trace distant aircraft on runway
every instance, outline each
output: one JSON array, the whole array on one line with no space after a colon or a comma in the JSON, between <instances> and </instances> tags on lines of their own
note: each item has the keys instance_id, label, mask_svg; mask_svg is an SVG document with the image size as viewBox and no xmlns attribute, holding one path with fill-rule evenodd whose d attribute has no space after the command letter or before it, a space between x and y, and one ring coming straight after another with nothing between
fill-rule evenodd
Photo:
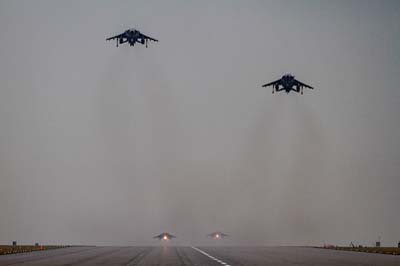
<instances>
[{"instance_id":1,"label":"distant aircraft on runway","mask_svg":"<svg viewBox=\"0 0 400 266\"><path fill-rule=\"evenodd\" d=\"M294 76L290 74L286 74L279 79L269 83L262 85L262 87L265 87L272 86L272 93L281 91L286 91L284 92L288 93L292 91L303 94L303 88L306 87L304 88L314 89L314 88L308 85L297 80L296 80Z\"/></svg>"},{"instance_id":2,"label":"distant aircraft on runway","mask_svg":"<svg viewBox=\"0 0 400 266\"><path fill-rule=\"evenodd\" d=\"M172 239L172 238L176 238L177 237L173 235L166 232L165 232L161 233L161 234L154 237L152 238L157 238L157 239L166 241Z\"/></svg>"},{"instance_id":3,"label":"distant aircraft on runway","mask_svg":"<svg viewBox=\"0 0 400 266\"><path fill-rule=\"evenodd\" d=\"M221 232L217 231L218 232L214 232L208 235L207 236L211 237L216 240L221 239L225 237L230 236Z\"/></svg>"},{"instance_id":4,"label":"distant aircraft on runway","mask_svg":"<svg viewBox=\"0 0 400 266\"><path fill-rule=\"evenodd\" d=\"M122 44L127 42L131 45L129 46L133 46L136 44L134 43L139 43L143 45L145 44L147 49L148 45L148 43L149 39L151 41L158 42L158 40L143 34L139 31L133 28L129 29L124 32L120 34L106 39L107 41L116 39L117 41L116 46L118 47L119 44Z\"/></svg>"}]
</instances>

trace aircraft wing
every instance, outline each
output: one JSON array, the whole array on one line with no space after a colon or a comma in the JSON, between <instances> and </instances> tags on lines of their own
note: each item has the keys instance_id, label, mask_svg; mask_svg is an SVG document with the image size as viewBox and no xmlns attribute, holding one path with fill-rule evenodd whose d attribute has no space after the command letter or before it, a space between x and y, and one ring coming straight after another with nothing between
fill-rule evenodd
<instances>
[{"instance_id":1,"label":"aircraft wing","mask_svg":"<svg viewBox=\"0 0 400 266\"><path fill-rule=\"evenodd\" d=\"M155 236L152 238L156 238L161 239L165 237L163 236L167 236L169 238L176 238L176 236L169 234L162 234Z\"/></svg>"},{"instance_id":2,"label":"aircraft wing","mask_svg":"<svg viewBox=\"0 0 400 266\"><path fill-rule=\"evenodd\" d=\"M310 89L314 89L314 88L308 85L297 80L296 81L297 83L302 86Z\"/></svg>"},{"instance_id":3,"label":"aircraft wing","mask_svg":"<svg viewBox=\"0 0 400 266\"><path fill-rule=\"evenodd\" d=\"M141 33L142 37L145 39L152 40L150 41L158 42L158 40L148 36Z\"/></svg>"},{"instance_id":4,"label":"aircraft wing","mask_svg":"<svg viewBox=\"0 0 400 266\"><path fill-rule=\"evenodd\" d=\"M212 234L208 234L207 236L214 237L218 234L219 236L224 237L229 236L229 235L222 233L210 233Z\"/></svg>"},{"instance_id":5,"label":"aircraft wing","mask_svg":"<svg viewBox=\"0 0 400 266\"><path fill-rule=\"evenodd\" d=\"M274 85L280 82L280 79L276 80L272 82L262 85L262 87L267 87L273 85Z\"/></svg>"},{"instance_id":6,"label":"aircraft wing","mask_svg":"<svg viewBox=\"0 0 400 266\"><path fill-rule=\"evenodd\" d=\"M123 34L120 34L112 37L110 37L105 40L108 40L106 41L111 40L123 37Z\"/></svg>"}]
</instances>

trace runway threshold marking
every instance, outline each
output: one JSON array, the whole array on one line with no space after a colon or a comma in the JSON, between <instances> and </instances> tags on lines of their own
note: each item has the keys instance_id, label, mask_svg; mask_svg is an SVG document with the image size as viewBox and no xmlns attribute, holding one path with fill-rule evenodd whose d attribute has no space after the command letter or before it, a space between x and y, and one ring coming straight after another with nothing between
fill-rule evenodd
<instances>
[{"instance_id":1,"label":"runway threshold marking","mask_svg":"<svg viewBox=\"0 0 400 266\"><path fill-rule=\"evenodd\" d=\"M211 259L221 264L222 265L226 266L230 266L229 264L221 260L220 260L198 248L192 246L191 248L206 256Z\"/></svg>"}]
</instances>

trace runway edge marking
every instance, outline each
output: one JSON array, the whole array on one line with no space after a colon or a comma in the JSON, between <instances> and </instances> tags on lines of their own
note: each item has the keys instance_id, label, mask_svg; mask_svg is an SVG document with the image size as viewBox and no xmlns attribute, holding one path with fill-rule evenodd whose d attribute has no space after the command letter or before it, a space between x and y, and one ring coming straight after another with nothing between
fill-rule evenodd
<instances>
[{"instance_id":1,"label":"runway edge marking","mask_svg":"<svg viewBox=\"0 0 400 266\"><path fill-rule=\"evenodd\" d=\"M211 259L221 264L222 265L227 266L231 266L227 263L226 263L219 259L212 256L200 249L193 246L191 246L191 248L206 256Z\"/></svg>"}]
</instances>

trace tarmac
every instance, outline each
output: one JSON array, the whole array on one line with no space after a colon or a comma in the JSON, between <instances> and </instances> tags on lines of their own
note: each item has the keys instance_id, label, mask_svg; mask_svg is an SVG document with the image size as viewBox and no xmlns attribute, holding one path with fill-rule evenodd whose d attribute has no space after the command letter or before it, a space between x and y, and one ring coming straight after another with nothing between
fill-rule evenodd
<instances>
[{"instance_id":1,"label":"tarmac","mask_svg":"<svg viewBox=\"0 0 400 266\"><path fill-rule=\"evenodd\" d=\"M308 247L197 247L178 247L166 245L155 247L97 247L93 246L73 247L58 249L0 256L0 266L14 265L33 266L92 266L96 265L111 266L232 266L273 266L294 265L298 266L307 265L333 266L337 265L343 266L347 265L358 266L400 266L400 256L323 249Z\"/></svg>"}]
</instances>

